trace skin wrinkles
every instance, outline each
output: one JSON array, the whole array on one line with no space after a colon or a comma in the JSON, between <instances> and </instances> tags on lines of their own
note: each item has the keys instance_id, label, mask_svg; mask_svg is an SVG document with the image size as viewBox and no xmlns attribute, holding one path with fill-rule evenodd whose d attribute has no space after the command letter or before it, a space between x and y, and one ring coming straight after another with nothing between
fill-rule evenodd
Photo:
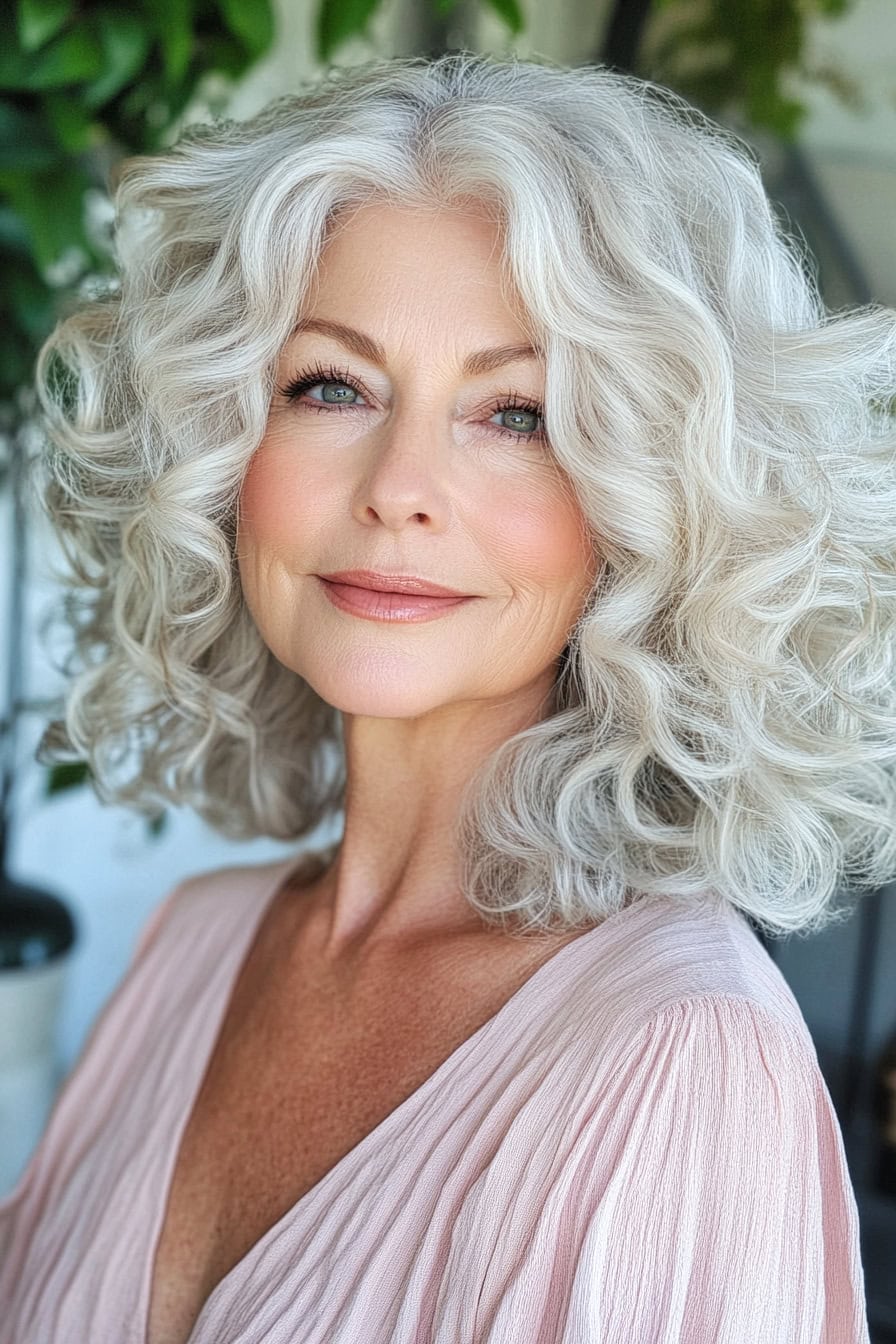
<instances>
[{"instance_id":1,"label":"skin wrinkles","mask_svg":"<svg viewBox=\"0 0 896 1344\"><path fill-rule=\"evenodd\" d=\"M264 436L249 465L241 493L237 549L242 588L261 635L276 657L343 713L347 784L343 842L319 892L318 955L329 965L473 930L482 923L459 891L459 860L451 834L464 787L483 760L501 743L548 712L557 659L592 587L596 562L572 488L537 431L544 423L495 411L503 401L544 402L545 371L519 298L501 292L501 233L483 210L430 210L368 202L327 239L306 318L350 327L376 341L376 347L297 325L276 363L276 386L283 390L306 366L334 366L361 390L342 404L317 412L324 388L312 387L296 402L275 394ZM418 625L365 621L334 609L313 574L352 567L411 572L477 596L439 619ZM497 367L463 365L477 352L527 345L533 350ZM513 441L500 433L534 423L536 434Z\"/></svg>"},{"instance_id":2,"label":"skin wrinkles","mask_svg":"<svg viewBox=\"0 0 896 1344\"><path fill-rule=\"evenodd\" d=\"M384 368L388 362L388 357L382 346L367 334L345 324L318 318L306 318L296 325L292 334L310 330L334 337L363 358ZM463 360L462 375L469 378L492 371L510 362L537 356L537 351L530 343L499 346L493 349L474 352Z\"/></svg>"}]
</instances>

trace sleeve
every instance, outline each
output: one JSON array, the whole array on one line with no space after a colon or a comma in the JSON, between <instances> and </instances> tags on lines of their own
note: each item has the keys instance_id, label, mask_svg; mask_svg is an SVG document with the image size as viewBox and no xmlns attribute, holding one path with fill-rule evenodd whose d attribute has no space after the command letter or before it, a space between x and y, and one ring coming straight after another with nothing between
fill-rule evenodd
<instances>
[{"instance_id":1,"label":"sleeve","mask_svg":"<svg viewBox=\"0 0 896 1344\"><path fill-rule=\"evenodd\" d=\"M123 998L132 990L136 976L144 974L141 964L172 914L176 903L195 880L195 876L188 876L178 882L164 894L139 927L133 950L127 963L116 979L89 1026L77 1056L61 1083L54 1102L54 1108L58 1105L60 1097L82 1067L107 1024L118 1016Z\"/></svg>"},{"instance_id":2,"label":"sleeve","mask_svg":"<svg viewBox=\"0 0 896 1344\"><path fill-rule=\"evenodd\" d=\"M676 1002L648 1022L613 1087L613 1110L599 1142L599 1160L594 1164L585 1232L575 1270L562 1344L807 1344L870 1344L860 1252L858 1214L837 1118L810 1039L747 999L716 995Z\"/></svg>"},{"instance_id":3,"label":"sleeve","mask_svg":"<svg viewBox=\"0 0 896 1344\"><path fill-rule=\"evenodd\" d=\"M168 917L175 902L189 880L188 878L178 883L161 898L140 927L130 961L132 967L144 956Z\"/></svg>"}]
</instances>

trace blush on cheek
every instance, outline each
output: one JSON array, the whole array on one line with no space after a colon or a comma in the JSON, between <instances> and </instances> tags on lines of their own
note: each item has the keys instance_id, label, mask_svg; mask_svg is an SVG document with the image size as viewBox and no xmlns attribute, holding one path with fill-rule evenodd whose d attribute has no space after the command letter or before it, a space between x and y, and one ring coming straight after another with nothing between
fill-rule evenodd
<instances>
[{"instance_id":1,"label":"blush on cheek","mask_svg":"<svg viewBox=\"0 0 896 1344\"><path fill-rule=\"evenodd\" d=\"M528 498L517 502L516 507L491 515L492 535L497 548L504 553L519 575L528 577L536 584L566 583L585 566L587 558L583 547L581 530L577 515L563 499L533 500Z\"/></svg>"},{"instance_id":2,"label":"blush on cheek","mask_svg":"<svg viewBox=\"0 0 896 1344\"><path fill-rule=\"evenodd\" d=\"M252 459L243 480L240 496L240 514L243 525L261 539L295 536L297 512L300 497L301 485L279 456L258 450Z\"/></svg>"}]
</instances>

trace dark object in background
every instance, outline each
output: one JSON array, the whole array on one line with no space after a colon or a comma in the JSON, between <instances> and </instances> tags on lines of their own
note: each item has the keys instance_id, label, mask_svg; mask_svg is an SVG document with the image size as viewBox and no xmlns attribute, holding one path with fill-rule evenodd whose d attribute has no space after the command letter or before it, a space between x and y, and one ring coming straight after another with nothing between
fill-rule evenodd
<instances>
[{"instance_id":1,"label":"dark object in background","mask_svg":"<svg viewBox=\"0 0 896 1344\"><path fill-rule=\"evenodd\" d=\"M0 874L0 974L10 969L40 966L67 955L76 942L76 926L68 906L56 897L35 887L14 881L5 874Z\"/></svg>"},{"instance_id":2,"label":"dark object in background","mask_svg":"<svg viewBox=\"0 0 896 1344\"><path fill-rule=\"evenodd\" d=\"M11 1192L46 1126L60 1082L57 1025L71 952L77 941L77 927L67 905L55 896L36 887L14 881L0 869L0 1198Z\"/></svg>"},{"instance_id":3,"label":"dark object in background","mask_svg":"<svg viewBox=\"0 0 896 1344\"><path fill-rule=\"evenodd\" d=\"M874 1073L875 1083L874 1112L879 1140L874 1181L875 1190L896 1200L896 1029L877 1059Z\"/></svg>"}]
</instances>

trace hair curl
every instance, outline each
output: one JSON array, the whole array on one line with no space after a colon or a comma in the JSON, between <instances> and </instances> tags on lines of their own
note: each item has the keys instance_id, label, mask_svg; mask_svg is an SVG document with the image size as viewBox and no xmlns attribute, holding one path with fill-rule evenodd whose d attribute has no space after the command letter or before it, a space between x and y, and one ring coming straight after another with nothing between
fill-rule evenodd
<instances>
[{"instance_id":1,"label":"hair curl","mask_svg":"<svg viewBox=\"0 0 896 1344\"><path fill-rule=\"evenodd\" d=\"M45 763L75 750L87 760L99 798L151 812L166 802L185 803L230 837L305 838L342 806L346 786L341 715L269 652L246 608L235 560L236 509L246 467L264 432L278 353L292 328L337 211L374 199L445 207L471 197L493 205L503 226L505 276L523 298L546 357L545 423L553 452L572 485L605 564L560 662L550 714L502 744L469 784L457 822L465 895L485 920L522 930L596 923L644 892L732 902L769 936L814 933L852 913L837 893L887 883L896 873L896 430L892 417L896 312L876 305L830 314L819 295L810 258L776 220L750 147L666 88L596 65L573 68L464 52L435 59L398 58L333 72L247 121L191 127L170 151L126 161L115 176L119 286L62 320L41 351L36 377L48 442L41 496L72 566L61 610L71 640L64 716L48 724L37 751Z\"/></svg>"}]
</instances>

